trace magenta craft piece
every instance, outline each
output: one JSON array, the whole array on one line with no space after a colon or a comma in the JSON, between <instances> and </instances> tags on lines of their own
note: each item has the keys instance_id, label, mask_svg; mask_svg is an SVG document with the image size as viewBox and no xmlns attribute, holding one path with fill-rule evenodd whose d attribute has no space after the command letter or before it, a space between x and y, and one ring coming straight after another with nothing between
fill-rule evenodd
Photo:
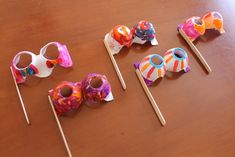
<instances>
[{"instance_id":1,"label":"magenta craft piece","mask_svg":"<svg viewBox=\"0 0 235 157\"><path fill-rule=\"evenodd\" d=\"M75 110L79 108L83 100L81 85L81 83L80 82L74 83L66 81L64 81L62 82L55 87L57 88L49 90L49 94L50 96L56 111L58 115L63 115L68 112L72 110Z\"/></svg>"},{"instance_id":2,"label":"magenta craft piece","mask_svg":"<svg viewBox=\"0 0 235 157\"><path fill-rule=\"evenodd\" d=\"M34 75L41 78L48 77L52 72L56 64L58 64L62 66L63 67L71 67L73 63L70 56L66 46L61 44L57 42L51 42L47 44L42 48L41 49L39 55L35 55L34 53L28 51L24 51L17 53L12 62L12 68L17 84L25 82L27 74L30 75ZM45 56L46 51L48 46L50 46L53 45L57 47L59 52L59 55L57 59L50 59ZM23 54L26 54L31 56L31 62L27 67L21 68L17 67L17 63L18 64L20 60L20 56Z\"/></svg>"},{"instance_id":3,"label":"magenta craft piece","mask_svg":"<svg viewBox=\"0 0 235 157\"><path fill-rule=\"evenodd\" d=\"M182 29L184 32L188 37L191 41L193 41L201 35L203 35L205 32L205 22L199 17L191 17L181 24L179 24L178 29Z\"/></svg>"},{"instance_id":4,"label":"magenta craft piece","mask_svg":"<svg viewBox=\"0 0 235 157\"><path fill-rule=\"evenodd\" d=\"M133 43L143 44L147 42L149 42L153 45L158 45L158 42L156 38L156 33L152 23L149 22L145 20L141 20L141 22L140 20L136 26L134 26L134 27L131 31L133 35Z\"/></svg>"},{"instance_id":5,"label":"magenta craft piece","mask_svg":"<svg viewBox=\"0 0 235 157\"><path fill-rule=\"evenodd\" d=\"M178 25L177 29L180 34L188 44L192 50L196 55L207 71L209 73L213 72L209 65L204 58L201 53L196 47L193 43L193 41L199 37L199 36L204 34L206 30L210 29L214 29L219 31L221 34L225 32L223 28L223 19L222 15L219 12L213 11L204 15L202 18L198 17L192 17L188 19L184 22Z\"/></svg>"},{"instance_id":6,"label":"magenta craft piece","mask_svg":"<svg viewBox=\"0 0 235 157\"><path fill-rule=\"evenodd\" d=\"M99 103L102 101L109 101L113 100L113 95L112 95L110 83L108 81L105 75L98 74L92 73L93 74L89 74L82 82L82 88L84 99L88 105L89 104Z\"/></svg>"},{"instance_id":7,"label":"magenta craft piece","mask_svg":"<svg viewBox=\"0 0 235 157\"><path fill-rule=\"evenodd\" d=\"M58 115L64 115L69 112L78 109L84 100L85 100L88 105L96 103L103 101L109 101L113 100L113 98L110 85L105 75L95 74L90 74L81 82L74 83L65 81L62 82L54 89L49 90L48 100L49 100L53 113L57 123L59 129L63 140L68 153L68 156L72 157L72 155L67 141L61 125L59 120Z\"/></svg>"},{"instance_id":8,"label":"magenta craft piece","mask_svg":"<svg viewBox=\"0 0 235 157\"><path fill-rule=\"evenodd\" d=\"M85 101L88 105L96 103L96 104L101 102L104 101L109 101L113 100L113 96L111 91L111 87L105 75L97 74L89 74L86 78L79 82L74 83L66 81L64 81L60 83L53 89L49 90L49 95L52 101L52 103L58 115L63 115L70 111L75 110L79 108L83 101Z\"/></svg>"}]
</instances>

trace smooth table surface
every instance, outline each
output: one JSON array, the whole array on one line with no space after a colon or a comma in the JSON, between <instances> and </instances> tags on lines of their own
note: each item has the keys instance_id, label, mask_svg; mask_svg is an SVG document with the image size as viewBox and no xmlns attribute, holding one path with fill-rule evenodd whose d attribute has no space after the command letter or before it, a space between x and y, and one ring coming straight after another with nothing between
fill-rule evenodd
<instances>
[{"instance_id":1,"label":"smooth table surface","mask_svg":"<svg viewBox=\"0 0 235 157\"><path fill-rule=\"evenodd\" d=\"M115 100L95 109L83 105L79 111L73 116L61 117L60 120L74 157L157 157L235 157L235 51L235 9L234 11L235 1L231 0L198 1L188 0L171 1L167 0L135 0L121 1L117 0L101 1L67 1L37 0L25 1L7 0L0 3L0 49L1 53L0 62L1 83L0 90L0 157L7 157L65 157L67 153L50 107L47 97L48 90L55 87L58 83L64 80L76 82L81 80L89 73L95 72L105 74L111 83ZM51 41L59 41L67 46L74 62L73 68L67 69L57 66L50 77L42 79L29 77L24 85L19 85L32 126L27 126L11 75L9 67L12 59L17 52L24 50L28 50L38 54L41 47ZM148 54L155 53L162 55L169 49L174 47L182 47L188 52L191 69L190 73L182 73L166 77L159 81L153 86L149 88L158 104L167 122L166 126L162 127L151 106L134 72L133 63L140 60ZM112 29L115 25L122 24L126 25L130 28L142 19L150 20L156 28L159 45L154 47L149 44L143 46L134 45L129 49L125 48L115 57L127 85L127 90L123 91L110 59L103 43L104 35ZM178 24L191 16L203 16L206 12L217 10L223 14L225 34L221 35L215 31L209 31L195 43L198 48L212 69L212 73L208 75L189 47L176 30Z\"/></svg>"}]
</instances>

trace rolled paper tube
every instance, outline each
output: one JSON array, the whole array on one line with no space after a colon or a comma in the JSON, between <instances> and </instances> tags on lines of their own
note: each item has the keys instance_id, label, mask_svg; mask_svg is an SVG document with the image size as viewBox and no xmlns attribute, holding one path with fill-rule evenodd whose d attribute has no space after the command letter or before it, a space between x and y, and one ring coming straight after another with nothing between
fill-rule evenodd
<instances>
[{"instance_id":1,"label":"rolled paper tube","mask_svg":"<svg viewBox=\"0 0 235 157\"><path fill-rule=\"evenodd\" d=\"M173 48L169 50L165 53L164 58L164 59L166 66L167 71L176 72L180 72L178 71L184 70L186 72L190 71L189 63L188 58L188 56L186 52L181 48Z\"/></svg>"},{"instance_id":2,"label":"rolled paper tube","mask_svg":"<svg viewBox=\"0 0 235 157\"><path fill-rule=\"evenodd\" d=\"M158 78L163 77L165 76L166 72L166 66L164 60L160 55L156 54L152 54L143 58L141 62L140 63L136 63L134 64L135 68L139 69L147 85L150 85L158 79Z\"/></svg>"},{"instance_id":3,"label":"rolled paper tube","mask_svg":"<svg viewBox=\"0 0 235 157\"><path fill-rule=\"evenodd\" d=\"M156 37L156 33L152 23L149 22L145 20L140 20L142 21L139 21L137 25L132 29L132 33L134 38L133 41L133 43L143 44L147 42L151 42L152 45L158 45L158 43Z\"/></svg>"},{"instance_id":4,"label":"rolled paper tube","mask_svg":"<svg viewBox=\"0 0 235 157\"><path fill-rule=\"evenodd\" d=\"M113 100L113 95L112 95L110 83L108 81L105 75L98 74L92 73L94 74L89 74L82 82L82 88L84 99L85 100L87 104L96 104L101 102L102 101L109 101Z\"/></svg>"},{"instance_id":5,"label":"rolled paper tube","mask_svg":"<svg viewBox=\"0 0 235 157\"><path fill-rule=\"evenodd\" d=\"M222 15L218 12L217 11L213 11L211 12L210 12L203 16L202 20L205 22L206 28L207 29L215 29L219 31L220 33L224 33L225 32L223 28L223 19Z\"/></svg>"},{"instance_id":6,"label":"rolled paper tube","mask_svg":"<svg viewBox=\"0 0 235 157\"><path fill-rule=\"evenodd\" d=\"M55 89L51 89L49 92L49 94L52 100L54 106L58 115L63 115L68 112L72 110L75 110L79 108L83 100L81 87L81 83L79 82L75 83L64 81L57 85Z\"/></svg>"}]
</instances>

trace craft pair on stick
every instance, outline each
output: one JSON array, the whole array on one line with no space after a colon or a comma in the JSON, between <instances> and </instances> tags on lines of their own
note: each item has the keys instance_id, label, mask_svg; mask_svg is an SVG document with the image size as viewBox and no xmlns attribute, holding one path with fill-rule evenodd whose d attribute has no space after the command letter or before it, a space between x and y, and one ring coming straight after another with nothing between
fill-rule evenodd
<instances>
[{"instance_id":1,"label":"craft pair on stick","mask_svg":"<svg viewBox=\"0 0 235 157\"><path fill-rule=\"evenodd\" d=\"M80 82L74 83L65 81L61 83L54 89L50 89L48 98L55 118L62 137L64 143L69 157L72 157L72 155L67 141L61 125L59 119L57 115L63 115L72 110L78 109L82 102L84 101L88 104L98 103L102 101L109 101L113 100L113 96L111 91L111 87L105 75L95 74L90 74ZM66 46L61 44L57 42L50 42L41 49L39 55L35 55L34 53L28 51L24 51L17 53L13 59L12 64L10 68L16 88L27 123L30 124L30 120L29 120L21 94L19 88L18 84L25 83L27 75L33 75L40 78L44 78L50 76L56 64L60 65L67 68L72 66L73 62L72 61L69 53ZM54 59L50 59L46 55L46 51L48 46L53 45L57 47L59 52L58 58ZM22 54L31 55L31 62L28 66L21 68L17 66L19 62ZM64 88L68 88L70 92L65 95L61 94Z\"/></svg>"},{"instance_id":2,"label":"craft pair on stick","mask_svg":"<svg viewBox=\"0 0 235 157\"><path fill-rule=\"evenodd\" d=\"M11 72L14 82L20 101L26 121L29 126L31 124L22 98L18 84L23 84L26 80L26 76L29 75L33 75L37 77L42 78L49 77L51 74L56 64L58 64L63 67L67 68L72 66L73 62L72 61L69 53L66 46L61 44L57 42L51 42L42 47L39 54L40 55L37 55L29 51L24 51L17 53L15 57L13 59L12 64L10 68ZM58 58L54 59L48 59L50 58L46 56L46 51L49 45L50 46L53 45L57 47L59 52ZM68 153L69 157L72 157L67 141L65 137L61 126L58 119L57 115L56 115L54 107L52 105L52 110L54 114L60 131L65 145ZM18 67L18 63L20 62L21 55L30 55L31 57L31 63L27 66L22 68ZM49 101L51 102L50 98Z\"/></svg>"},{"instance_id":3,"label":"craft pair on stick","mask_svg":"<svg viewBox=\"0 0 235 157\"><path fill-rule=\"evenodd\" d=\"M193 43L194 40L205 33L206 29L213 29L218 30L221 34L225 32L223 28L223 20L222 16L219 12L213 11L204 15L202 19L199 17L192 17L186 20L184 23L180 24L179 24L178 28L177 28L180 34L185 40L196 55L207 71L209 73L212 71L210 67L200 52Z\"/></svg>"},{"instance_id":4,"label":"craft pair on stick","mask_svg":"<svg viewBox=\"0 0 235 157\"><path fill-rule=\"evenodd\" d=\"M27 75L33 75L37 77L42 78L49 77L51 74L56 64L58 64L63 67L67 68L72 66L73 63L70 56L66 46L61 44L57 42L50 42L41 48L40 53L37 55L29 51L22 51L16 54L16 55L13 59L12 64L10 68L13 78L14 82L20 101L26 121L28 125L30 125L30 121L22 98L18 84L23 84L26 80ZM50 59L46 56L46 52L47 48L52 45L53 45L57 47L59 52L58 58L54 59ZM21 55L27 55L31 56L31 63L27 66L22 68L18 67L18 63L20 62Z\"/></svg>"},{"instance_id":5,"label":"craft pair on stick","mask_svg":"<svg viewBox=\"0 0 235 157\"><path fill-rule=\"evenodd\" d=\"M158 117L160 121L163 126L167 123L166 122L157 104L147 86L149 86L153 84L158 78L164 77L167 71L174 72L178 72L182 71L182 70L186 72L190 71L190 70L187 53L181 48L172 48L167 51L163 57L157 54L152 54L145 57L139 62L135 63L134 65L136 69L136 73L140 82L142 86Z\"/></svg>"},{"instance_id":6,"label":"craft pair on stick","mask_svg":"<svg viewBox=\"0 0 235 157\"><path fill-rule=\"evenodd\" d=\"M105 75L97 74L89 74L86 78L79 82L74 83L66 81L64 81L59 84L53 89L49 90L49 93L48 98L55 118L61 135L67 151L69 157L73 157L71 152L67 141L61 125L59 120L58 115L61 116L65 115L69 112L76 110L81 106L82 102L84 102L90 106L105 101L107 102L113 100L113 97L110 84L107 79Z\"/></svg>"},{"instance_id":7,"label":"craft pair on stick","mask_svg":"<svg viewBox=\"0 0 235 157\"><path fill-rule=\"evenodd\" d=\"M142 20L143 21L139 21L137 25L132 28L132 30L131 30L126 26L122 25L118 25L113 28L110 32L106 34L104 40L104 44L106 48L113 65L118 76L121 84L124 90L126 90L126 84L121 73L114 57L114 55L119 53L121 49L125 46L129 47L134 43L143 44L147 42L149 42L153 45L158 45L158 43L156 39L156 33L152 23Z\"/></svg>"},{"instance_id":8,"label":"craft pair on stick","mask_svg":"<svg viewBox=\"0 0 235 157\"><path fill-rule=\"evenodd\" d=\"M71 67L73 63L69 54L66 46L56 42L51 42L41 48L39 55L35 55L34 53L27 51L19 52L14 58L10 68L19 98L27 124L29 125L30 121L19 89L18 84L24 83L26 79L26 75L34 75L38 77L43 78L50 76L56 64L58 64L66 68ZM185 51L180 48L174 48L166 51L164 58L156 54L148 55L139 63L135 63L136 72L137 76L160 121L163 126L167 123L166 122L157 104L147 86L152 84L157 79L160 77L164 77L166 71L177 72L183 70L187 73L189 70L188 57ZM155 29L151 23L143 20L131 29L123 25L115 26L110 32L105 35L104 43L114 67L124 90L126 89L126 85L121 73L115 60L114 55L119 53L124 46L130 47L134 43L142 44L149 42L153 45L158 45ZM57 97L54 92L48 98L59 129L69 156L72 157L72 155L57 115L63 114L71 109L77 109L84 98L92 102L96 102L98 97L101 100L109 101L113 99L110 88L102 84L103 86L86 88L85 95L83 98L79 93L82 91L71 90L73 91L72 96L62 97ZM194 17L190 18L178 26L178 30L181 35L186 41L202 63L208 72L209 74L212 70L201 54L193 43L195 39L204 34L206 29L215 29L224 34L223 23L223 19L220 13L216 12L210 12L201 19L200 17ZM53 45L58 48L59 54L58 58L54 59L49 59L45 54L48 46ZM23 68L20 68L16 65L19 63L21 54L26 54L31 56L31 63L27 66ZM154 63L153 58L158 58L161 63ZM64 101L57 101L61 98ZM89 85L91 83L84 81ZM58 102L64 102L62 105ZM76 87L81 85L77 84Z\"/></svg>"}]
</instances>

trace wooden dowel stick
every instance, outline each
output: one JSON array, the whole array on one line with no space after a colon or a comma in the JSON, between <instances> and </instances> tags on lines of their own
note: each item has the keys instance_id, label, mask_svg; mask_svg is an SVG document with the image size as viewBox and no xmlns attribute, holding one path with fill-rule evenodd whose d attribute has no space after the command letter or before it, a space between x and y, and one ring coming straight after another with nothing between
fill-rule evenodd
<instances>
[{"instance_id":1,"label":"wooden dowel stick","mask_svg":"<svg viewBox=\"0 0 235 157\"><path fill-rule=\"evenodd\" d=\"M196 55L199 59L200 61L203 65L209 74L211 71L212 71L210 67L204 58L201 54L200 52L192 42L192 41L189 40L189 39L182 29L179 29L179 32L181 35L185 40Z\"/></svg>"},{"instance_id":2,"label":"wooden dowel stick","mask_svg":"<svg viewBox=\"0 0 235 157\"><path fill-rule=\"evenodd\" d=\"M114 57L113 54L112 54L107 42L104 40L104 43L107 50L110 58L117 74L121 84L124 90L126 90L126 88L127 88L124 80L118 66Z\"/></svg>"},{"instance_id":3,"label":"wooden dowel stick","mask_svg":"<svg viewBox=\"0 0 235 157\"><path fill-rule=\"evenodd\" d=\"M48 97L53 113L55 118L59 129L64 143L69 157L72 157L72 155L69 147L65 136L59 120L56 112L51 99L49 95Z\"/></svg>"},{"instance_id":4,"label":"wooden dowel stick","mask_svg":"<svg viewBox=\"0 0 235 157\"><path fill-rule=\"evenodd\" d=\"M20 100L20 101L23 111L27 124L30 125L30 122L27 114L23 100L21 94L17 83L14 75L12 67L10 66L11 73L13 78L14 82L18 95L18 96Z\"/></svg>"},{"instance_id":5,"label":"wooden dowel stick","mask_svg":"<svg viewBox=\"0 0 235 157\"><path fill-rule=\"evenodd\" d=\"M136 73L141 84L148 98L151 103L153 108L154 108L155 112L157 115L160 121L163 126L167 123L166 122L158 106L153 97L146 84L139 70L140 69L136 69Z\"/></svg>"}]
</instances>

